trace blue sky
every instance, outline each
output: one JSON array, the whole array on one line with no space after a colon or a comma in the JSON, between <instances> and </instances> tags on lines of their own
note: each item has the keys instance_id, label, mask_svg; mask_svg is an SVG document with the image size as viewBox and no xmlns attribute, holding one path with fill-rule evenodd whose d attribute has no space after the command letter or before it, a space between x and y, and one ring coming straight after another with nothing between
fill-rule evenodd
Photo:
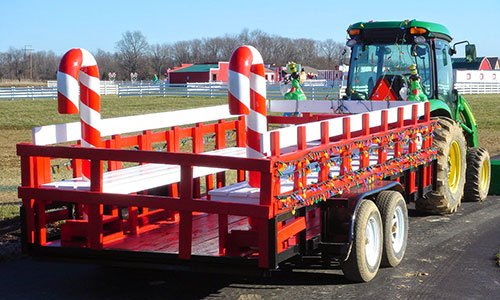
<instances>
[{"instance_id":1,"label":"blue sky","mask_svg":"<svg viewBox=\"0 0 500 300\"><path fill-rule=\"evenodd\" d=\"M331 38L340 42L345 42L345 31L349 24L359 21L417 19L442 23L447 26L457 41L466 39L476 44L478 56L500 56L500 0L469 1L427 0L405 1L380 1L368 0L346 1L259 1L214 0L208 1L132 1L126 0L118 1L100 0L77 1L47 0L40 1L30 0L18 1L8 0L1 3L2 13L0 20L0 51L7 51L9 47L20 48L30 45L35 51L50 50L60 55L72 47L82 47L92 51L99 49L114 52L116 43L125 31L141 31L150 43L173 43L177 41L239 33L246 27L250 30L259 29L270 34L293 38L309 38L319 40Z\"/></svg>"}]
</instances>

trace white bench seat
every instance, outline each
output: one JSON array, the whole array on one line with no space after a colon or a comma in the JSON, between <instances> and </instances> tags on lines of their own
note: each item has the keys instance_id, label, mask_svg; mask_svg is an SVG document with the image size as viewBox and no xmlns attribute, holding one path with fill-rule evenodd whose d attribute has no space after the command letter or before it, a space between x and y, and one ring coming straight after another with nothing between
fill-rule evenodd
<instances>
[{"instance_id":1,"label":"white bench seat","mask_svg":"<svg viewBox=\"0 0 500 300\"><path fill-rule=\"evenodd\" d=\"M174 183L180 182L180 171L181 169L179 165L159 164L145 164L136 166L110 171L103 174L103 193L128 194L146 190ZM90 190L90 181L79 177L67 180L43 184L42 187L72 190ZM246 149L243 147L231 147L222 149L200 153L204 155L212 155L232 157L246 157ZM227 170L223 168L199 167L193 167L193 179Z\"/></svg>"}]
</instances>

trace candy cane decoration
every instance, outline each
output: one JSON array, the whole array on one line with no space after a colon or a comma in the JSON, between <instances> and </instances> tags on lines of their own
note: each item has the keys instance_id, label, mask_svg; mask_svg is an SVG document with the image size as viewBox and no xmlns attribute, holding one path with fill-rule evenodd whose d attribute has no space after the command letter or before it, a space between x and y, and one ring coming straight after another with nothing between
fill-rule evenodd
<instances>
[{"instance_id":1,"label":"candy cane decoration","mask_svg":"<svg viewBox=\"0 0 500 300\"><path fill-rule=\"evenodd\" d=\"M80 113L81 129L81 143L83 147L98 147L101 143L100 122L101 118L100 109L101 105L100 96L100 86L99 71L95 59L90 52L81 48L73 48L66 53L61 60L57 75L58 97L58 111L62 114L73 114ZM82 171L84 177L90 178L90 164L88 160L83 160Z\"/></svg>"},{"instance_id":2,"label":"candy cane decoration","mask_svg":"<svg viewBox=\"0 0 500 300\"><path fill-rule=\"evenodd\" d=\"M229 65L228 82L228 98L230 114L246 114L247 134L246 141L247 157L252 158L260 158L264 157L261 140L264 133L267 132L266 93L266 88L265 71L262 57L258 50L251 46L246 45L238 48L233 52ZM249 172L249 184L253 187L260 187L260 173L256 172Z\"/></svg>"}]
</instances>

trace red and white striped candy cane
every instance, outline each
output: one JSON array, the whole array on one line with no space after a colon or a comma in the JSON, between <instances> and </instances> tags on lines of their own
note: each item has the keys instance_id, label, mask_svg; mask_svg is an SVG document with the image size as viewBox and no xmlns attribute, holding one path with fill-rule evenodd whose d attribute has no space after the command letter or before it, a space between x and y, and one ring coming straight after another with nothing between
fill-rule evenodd
<instances>
[{"instance_id":1,"label":"red and white striped candy cane","mask_svg":"<svg viewBox=\"0 0 500 300\"><path fill-rule=\"evenodd\" d=\"M99 70L95 59L90 52L81 48L73 48L66 53L61 60L57 75L58 97L58 111L62 114L75 114L79 112L81 124L81 143L83 147L96 147L100 146L101 142L100 123L101 117L100 111L101 107ZM90 178L90 164L88 160L84 160L82 166L83 177Z\"/></svg>"},{"instance_id":2,"label":"red and white striped candy cane","mask_svg":"<svg viewBox=\"0 0 500 300\"><path fill-rule=\"evenodd\" d=\"M228 97L230 114L242 114L246 115L247 132L247 156L251 158L260 158L264 157L261 140L264 133L267 132L266 89L265 71L262 57L258 50L251 46L246 45L238 48L232 54L229 65L228 82ZM249 172L249 184L253 187L260 187L260 173L256 172Z\"/></svg>"}]
</instances>

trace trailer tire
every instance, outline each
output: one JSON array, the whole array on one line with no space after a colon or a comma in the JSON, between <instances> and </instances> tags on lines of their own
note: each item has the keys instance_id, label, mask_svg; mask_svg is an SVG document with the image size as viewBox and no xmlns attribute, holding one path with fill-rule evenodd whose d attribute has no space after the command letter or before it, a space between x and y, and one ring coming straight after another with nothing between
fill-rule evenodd
<instances>
[{"instance_id":1,"label":"trailer tire","mask_svg":"<svg viewBox=\"0 0 500 300\"><path fill-rule=\"evenodd\" d=\"M404 256L407 244L408 230L408 212L405 200L399 191L382 191L377 196L376 203L381 215L383 226L383 250L382 254L381 267L394 267L400 264Z\"/></svg>"},{"instance_id":2,"label":"trailer tire","mask_svg":"<svg viewBox=\"0 0 500 300\"><path fill-rule=\"evenodd\" d=\"M488 194L491 177L491 172L490 157L488 152L485 148L479 147L477 148L469 148L467 152L467 165L465 186L464 201L473 202L481 202L485 200Z\"/></svg>"},{"instance_id":3,"label":"trailer tire","mask_svg":"<svg viewBox=\"0 0 500 300\"><path fill-rule=\"evenodd\" d=\"M352 246L347 258L340 264L345 277L351 281L358 282L367 282L374 278L378 271L382 257L383 241L382 221L380 213L376 205L371 200L362 200L355 214L354 235Z\"/></svg>"},{"instance_id":4,"label":"trailer tire","mask_svg":"<svg viewBox=\"0 0 500 300\"><path fill-rule=\"evenodd\" d=\"M464 192L466 165L466 144L462 129L457 122L445 117L438 117L439 127L434 132L433 146L437 148L438 152L436 176L436 189L416 201L416 209L427 213L438 214L450 214L455 212L460 205Z\"/></svg>"}]
</instances>

